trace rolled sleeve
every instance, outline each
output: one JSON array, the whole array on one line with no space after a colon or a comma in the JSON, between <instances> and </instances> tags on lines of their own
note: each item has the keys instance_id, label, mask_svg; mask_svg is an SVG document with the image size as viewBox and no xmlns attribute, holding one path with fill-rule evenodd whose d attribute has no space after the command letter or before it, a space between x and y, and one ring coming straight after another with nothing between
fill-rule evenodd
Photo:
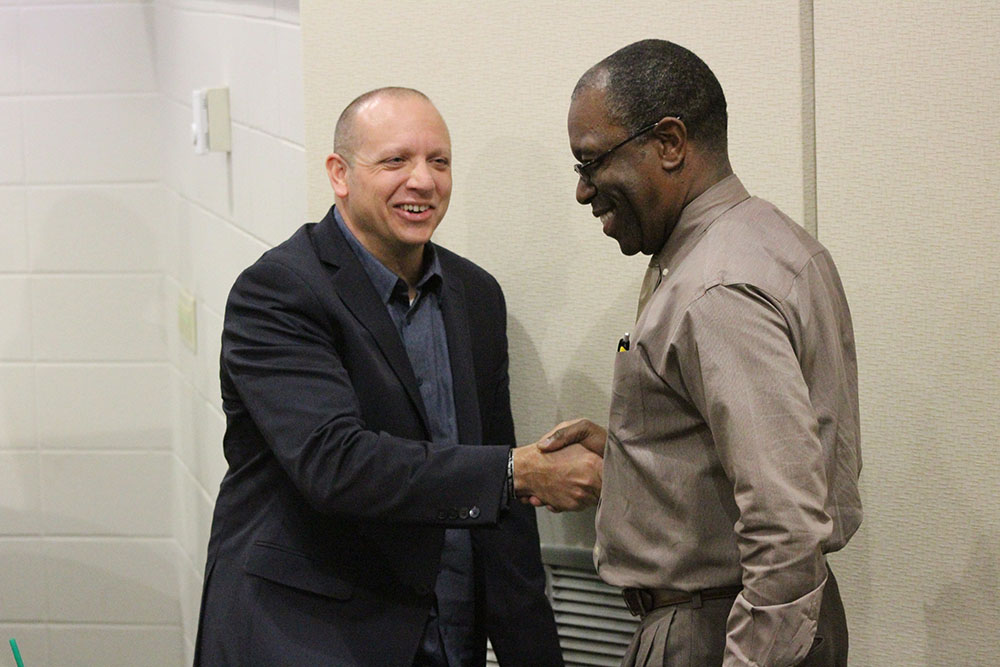
<instances>
[{"instance_id":1,"label":"rolled sleeve","mask_svg":"<svg viewBox=\"0 0 1000 667\"><path fill-rule=\"evenodd\" d=\"M825 580L823 584L793 601L774 605L752 605L742 594L738 595L727 621L726 650L722 667L753 666L783 667L797 665L806 657L815 636Z\"/></svg>"}]
</instances>

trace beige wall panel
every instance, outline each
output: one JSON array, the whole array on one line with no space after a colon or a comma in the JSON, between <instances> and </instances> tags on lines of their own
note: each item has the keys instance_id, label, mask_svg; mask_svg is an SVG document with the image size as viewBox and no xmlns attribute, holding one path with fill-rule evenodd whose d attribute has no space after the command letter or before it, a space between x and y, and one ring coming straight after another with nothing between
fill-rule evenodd
<instances>
[{"instance_id":1,"label":"beige wall panel","mask_svg":"<svg viewBox=\"0 0 1000 667\"><path fill-rule=\"evenodd\" d=\"M852 665L994 665L1000 650L1000 458L997 445L1000 428L1000 322L998 192L1000 126L995 106L1000 98L1000 6L994 2L895 2L817 2L815 12L816 111L819 236L836 257L853 309L859 355L865 469L862 474L866 519L854 543L834 560L843 583L854 643Z\"/></svg>"},{"instance_id":2,"label":"beige wall panel","mask_svg":"<svg viewBox=\"0 0 1000 667\"><path fill-rule=\"evenodd\" d=\"M425 91L437 103L451 129L454 153L454 190L450 211L435 239L491 270L503 285L508 299L514 412L520 441L534 439L560 419L584 415L606 423L614 345L631 326L645 259L621 257L616 243L602 235L598 221L574 201L575 176L565 128L569 97L576 80L589 66L629 42L650 37L671 39L699 53L717 73L727 93L731 115L730 134L734 165L753 191L769 198L801 221L805 209L803 181L811 172L803 168L803 105L799 2L740 4L725 2L676 2L566 3L523 1L500 3L331 3L314 0L302 3L307 159L310 213L317 220L333 201L322 166L340 109L361 92L383 85L408 85ZM592 546L593 514L555 517L541 512L543 541Z\"/></svg>"}]
</instances>

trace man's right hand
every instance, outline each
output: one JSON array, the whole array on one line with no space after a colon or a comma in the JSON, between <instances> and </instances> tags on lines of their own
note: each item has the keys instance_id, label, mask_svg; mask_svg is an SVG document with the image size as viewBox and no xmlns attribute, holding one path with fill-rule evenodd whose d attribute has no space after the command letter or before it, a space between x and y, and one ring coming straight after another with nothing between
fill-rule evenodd
<instances>
[{"instance_id":1,"label":"man's right hand","mask_svg":"<svg viewBox=\"0 0 1000 667\"><path fill-rule=\"evenodd\" d=\"M545 504L555 511L574 511L583 509L597 504L601 492L603 459L583 445L577 444L562 447L546 453L536 444L516 448L513 451L513 477L516 496L533 499L532 504Z\"/></svg>"}]
</instances>

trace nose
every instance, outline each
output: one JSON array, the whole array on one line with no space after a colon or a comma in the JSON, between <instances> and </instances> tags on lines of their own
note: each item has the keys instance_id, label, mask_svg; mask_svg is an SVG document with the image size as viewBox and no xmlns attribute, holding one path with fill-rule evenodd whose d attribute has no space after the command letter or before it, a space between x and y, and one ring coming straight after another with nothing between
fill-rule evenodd
<instances>
[{"instance_id":1,"label":"nose","mask_svg":"<svg viewBox=\"0 0 1000 667\"><path fill-rule=\"evenodd\" d=\"M584 205L589 203L596 194L597 190L592 183L582 176L579 176L575 194L577 202Z\"/></svg>"},{"instance_id":2,"label":"nose","mask_svg":"<svg viewBox=\"0 0 1000 667\"><path fill-rule=\"evenodd\" d=\"M424 191L434 190L434 178L430 167L424 160L418 160L411 171L406 186L413 190Z\"/></svg>"}]
</instances>

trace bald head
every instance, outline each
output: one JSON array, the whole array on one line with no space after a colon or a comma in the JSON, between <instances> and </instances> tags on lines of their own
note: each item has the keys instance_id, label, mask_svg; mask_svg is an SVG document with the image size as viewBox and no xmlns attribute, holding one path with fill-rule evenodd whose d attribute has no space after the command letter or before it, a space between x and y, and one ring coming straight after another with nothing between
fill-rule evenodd
<instances>
[{"instance_id":1,"label":"bald head","mask_svg":"<svg viewBox=\"0 0 1000 667\"><path fill-rule=\"evenodd\" d=\"M334 138L334 152L340 155L347 161L351 161L358 144L357 125L356 120L361 112L379 100L385 98L420 98L430 103L429 98L423 93L415 89L403 87L383 87L366 92L356 98L343 110L336 124Z\"/></svg>"}]
</instances>

